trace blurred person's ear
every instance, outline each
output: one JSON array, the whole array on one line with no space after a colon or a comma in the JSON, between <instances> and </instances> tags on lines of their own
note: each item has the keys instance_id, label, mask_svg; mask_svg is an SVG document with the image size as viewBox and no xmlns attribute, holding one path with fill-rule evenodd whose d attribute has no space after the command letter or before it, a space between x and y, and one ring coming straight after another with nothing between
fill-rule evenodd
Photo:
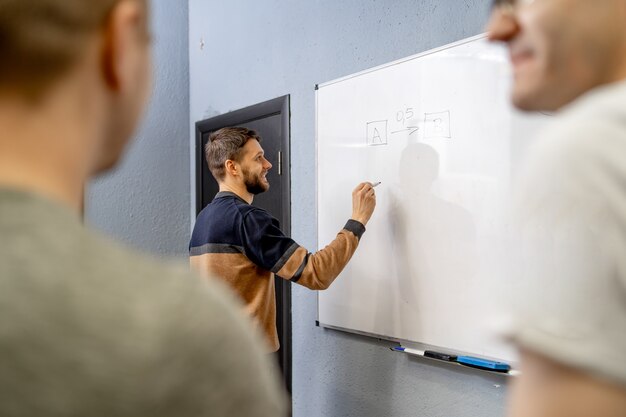
<instances>
[{"instance_id":1,"label":"blurred person's ear","mask_svg":"<svg viewBox=\"0 0 626 417\"><path fill-rule=\"evenodd\" d=\"M103 129L103 136L92 174L103 172L114 166L119 160L128 141L133 134L144 108L152 82L151 65L150 39L148 31L148 17L147 0L120 0L112 9L102 29L100 67L103 78L103 87L107 97L106 114Z\"/></svg>"},{"instance_id":2,"label":"blurred person's ear","mask_svg":"<svg viewBox=\"0 0 626 417\"><path fill-rule=\"evenodd\" d=\"M137 82L137 78L145 76L146 64L145 60L148 46L146 8L137 0L122 0L115 5L110 14L105 25L104 32L103 65L105 80L109 87L115 90L122 90Z\"/></svg>"}]
</instances>

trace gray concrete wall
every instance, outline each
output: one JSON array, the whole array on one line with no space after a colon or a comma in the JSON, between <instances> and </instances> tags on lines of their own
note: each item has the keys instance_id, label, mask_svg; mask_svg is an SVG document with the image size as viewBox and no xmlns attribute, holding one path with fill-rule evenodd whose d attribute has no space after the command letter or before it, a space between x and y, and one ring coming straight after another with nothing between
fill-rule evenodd
<instances>
[{"instance_id":1,"label":"gray concrete wall","mask_svg":"<svg viewBox=\"0 0 626 417\"><path fill-rule=\"evenodd\" d=\"M189 14L187 1L153 0L152 5L152 24L154 60L154 79L153 94L144 119L127 153L116 170L94 180L88 187L86 199L86 219L88 223L133 246L161 255L186 255L189 236L189 206L190 202L189 185L189 69L188 22Z\"/></svg>"},{"instance_id":2,"label":"gray concrete wall","mask_svg":"<svg viewBox=\"0 0 626 417\"><path fill-rule=\"evenodd\" d=\"M481 33L487 17L491 0L281 0L189 0L190 106L191 179L193 185L193 167L194 121L291 93L291 121L292 237L311 250L316 249L315 168L315 84L324 82ZM294 417L377 417L400 416L447 417L493 417L503 415L506 378L446 364L439 364L389 351L390 343L316 327L317 294L297 286L293 287L293 385Z\"/></svg>"}]
</instances>

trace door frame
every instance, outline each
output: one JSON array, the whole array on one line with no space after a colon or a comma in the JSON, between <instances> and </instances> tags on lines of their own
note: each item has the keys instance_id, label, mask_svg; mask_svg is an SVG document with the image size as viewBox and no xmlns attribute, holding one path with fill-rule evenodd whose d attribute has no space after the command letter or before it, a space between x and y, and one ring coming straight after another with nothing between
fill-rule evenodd
<instances>
[{"instance_id":1,"label":"door frame","mask_svg":"<svg viewBox=\"0 0 626 417\"><path fill-rule=\"evenodd\" d=\"M202 202L203 185L202 166L206 164L203 146L203 139L205 135L222 127L240 125L270 116L281 115L282 161L282 171L284 176L281 182L281 193L283 197L281 202L282 216L279 220L283 231L287 237L291 235L290 161L290 96L286 95L277 98L196 122L196 147L195 151L196 161L196 215L203 209ZM278 353L279 361L286 389L291 393L292 385L292 331L291 308L292 307L290 282L277 277L276 281L277 325L281 347Z\"/></svg>"}]
</instances>

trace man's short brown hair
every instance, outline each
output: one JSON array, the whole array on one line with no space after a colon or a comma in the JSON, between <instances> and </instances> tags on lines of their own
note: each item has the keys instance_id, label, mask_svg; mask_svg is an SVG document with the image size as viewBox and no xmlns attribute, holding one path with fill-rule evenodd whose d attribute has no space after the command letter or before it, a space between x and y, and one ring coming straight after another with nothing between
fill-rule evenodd
<instances>
[{"instance_id":1,"label":"man's short brown hair","mask_svg":"<svg viewBox=\"0 0 626 417\"><path fill-rule=\"evenodd\" d=\"M249 139L254 139L261 143L261 139L257 131L242 127L226 127L213 132L210 136L205 148L205 153L206 159L209 169L216 180L219 181L223 180L225 176L225 161L230 160L239 162L242 155L242 149Z\"/></svg>"},{"instance_id":2,"label":"man's short brown hair","mask_svg":"<svg viewBox=\"0 0 626 417\"><path fill-rule=\"evenodd\" d=\"M71 68L79 59L91 35L104 25L111 11L120 0L0 0L0 90L17 92L21 94L38 95ZM146 0L138 0L145 4Z\"/></svg>"}]
</instances>

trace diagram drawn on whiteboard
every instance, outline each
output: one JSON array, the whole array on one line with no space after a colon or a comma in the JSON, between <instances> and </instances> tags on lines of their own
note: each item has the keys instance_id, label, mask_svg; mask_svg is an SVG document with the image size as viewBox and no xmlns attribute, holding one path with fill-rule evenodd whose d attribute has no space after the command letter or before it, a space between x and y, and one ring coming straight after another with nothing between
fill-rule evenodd
<instances>
[{"instance_id":1,"label":"diagram drawn on whiteboard","mask_svg":"<svg viewBox=\"0 0 626 417\"><path fill-rule=\"evenodd\" d=\"M429 113L425 113L424 124L424 134L425 138L451 138L450 119L450 111L443 111L445 112Z\"/></svg>"},{"instance_id":2,"label":"diagram drawn on whiteboard","mask_svg":"<svg viewBox=\"0 0 626 417\"><path fill-rule=\"evenodd\" d=\"M387 128L388 120L382 120L380 121L367 122L367 127L366 138L368 146L372 146L387 145Z\"/></svg>"}]
</instances>

